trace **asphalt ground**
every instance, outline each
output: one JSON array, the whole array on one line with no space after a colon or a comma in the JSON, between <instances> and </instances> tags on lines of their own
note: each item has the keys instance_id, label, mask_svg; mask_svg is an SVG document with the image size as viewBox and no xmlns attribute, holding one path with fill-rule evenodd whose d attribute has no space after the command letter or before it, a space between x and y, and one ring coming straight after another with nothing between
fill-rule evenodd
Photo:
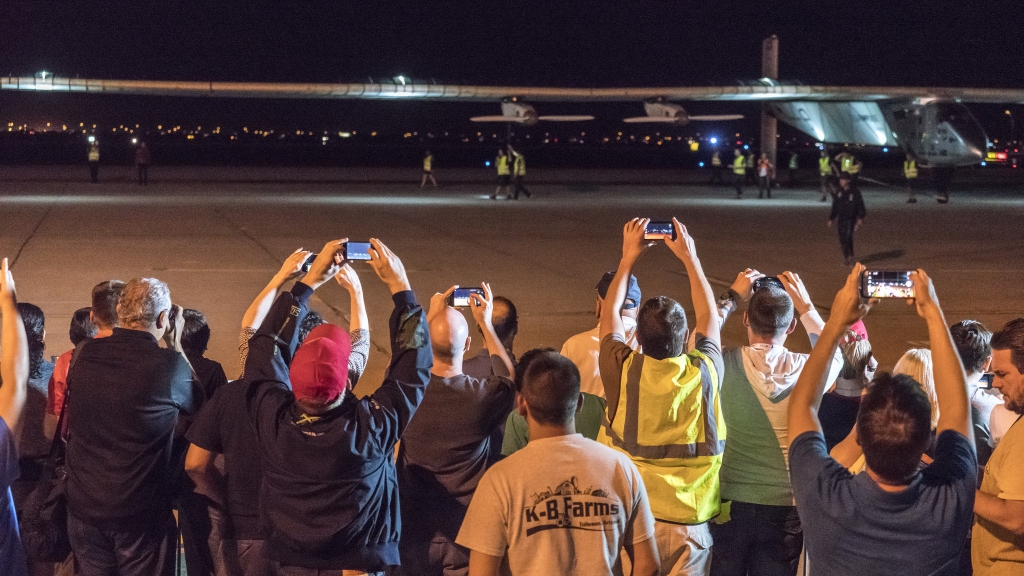
<instances>
[{"instance_id":1,"label":"asphalt ground","mask_svg":"<svg viewBox=\"0 0 1024 576\"><path fill-rule=\"evenodd\" d=\"M815 175L803 174L809 186L777 189L772 200L757 200L755 188L748 186L744 200L735 200L732 187L704 185L708 172L644 171L532 171L532 200L488 201L493 188L485 171L438 172L442 188L419 190L419 171L378 169L154 168L150 187L131 184L131 168L103 168L100 184L89 184L85 167L0 168L0 256L11 257L20 300L39 305L47 315L47 356L70 349L66 331L73 310L89 305L90 287L105 279L154 276L168 282L175 303L204 311L213 330L208 356L222 363L230 378L238 374L237 345L241 314L290 252L300 246L315 250L332 238L381 238L402 258L421 303L454 283L469 285L485 281L515 302L521 318L516 353L538 346L559 347L569 336L594 327L595 285L604 271L615 269L620 253L622 224L632 216L679 217L695 237L698 253L716 294L723 292L742 268L751 267L772 275L788 269L800 273L823 316L846 276L835 233L827 227L828 205L820 202ZM972 317L994 328L1024 313L1024 197L1016 172L969 176L947 206L926 196L912 206L898 189L870 184L863 187L869 216L856 238L857 254L869 267L887 269L925 268L933 277L949 323ZM905 302L882 301L865 320L881 367L891 367L907 348L928 344L924 323ZM367 394L378 386L389 359L387 320L391 310L390 295L366 264L355 264L364 284L373 341L368 368L358 390ZM693 317L685 268L661 245L646 252L635 270L645 297L668 295L679 300ZM312 305L330 321L347 325L348 293L332 283L318 290ZM733 317L723 331L726 346L742 345L746 338L741 318ZM810 346L800 327L786 345L802 352ZM476 336L471 354L477 353L481 339Z\"/></svg>"}]
</instances>

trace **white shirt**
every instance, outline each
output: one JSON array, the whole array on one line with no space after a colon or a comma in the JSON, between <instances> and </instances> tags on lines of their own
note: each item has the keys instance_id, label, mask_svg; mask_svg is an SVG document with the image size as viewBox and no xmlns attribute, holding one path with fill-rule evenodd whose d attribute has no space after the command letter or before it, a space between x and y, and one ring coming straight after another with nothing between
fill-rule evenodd
<instances>
[{"instance_id":1,"label":"white shirt","mask_svg":"<svg viewBox=\"0 0 1024 576\"><path fill-rule=\"evenodd\" d=\"M639 471L627 456L577 434L533 440L525 447L490 468L479 483L456 541L469 549L499 557L507 556L507 565L513 575L568 575L591 576L610 575L624 543L641 543L654 537L654 520Z\"/></svg>"},{"instance_id":2,"label":"white shirt","mask_svg":"<svg viewBox=\"0 0 1024 576\"><path fill-rule=\"evenodd\" d=\"M560 353L571 360L576 365L580 372L581 383L581 392L592 394L606 399L604 387L600 376L599 361L600 339L600 325L591 330L572 336L564 343ZM635 351L638 347L636 339L636 321L632 318L623 315L622 320L625 332L626 342Z\"/></svg>"}]
</instances>

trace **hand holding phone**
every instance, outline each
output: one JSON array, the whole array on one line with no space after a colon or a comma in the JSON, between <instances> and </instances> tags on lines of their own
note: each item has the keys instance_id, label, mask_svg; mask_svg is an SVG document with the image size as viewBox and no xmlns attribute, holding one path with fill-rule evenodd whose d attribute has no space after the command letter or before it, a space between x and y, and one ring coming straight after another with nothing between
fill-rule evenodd
<instances>
[{"instance_id":1,"label":"hand holding phone","mask_svg":"<svg viewBox=\"0 0 1024 576\"><path fill-rule=\"evenodd\" d=\"M306 258L301 267L302 273L308 273L313 262L314 262L318 255L317 253L310 253Z\"/></svg>"}]
</instances>

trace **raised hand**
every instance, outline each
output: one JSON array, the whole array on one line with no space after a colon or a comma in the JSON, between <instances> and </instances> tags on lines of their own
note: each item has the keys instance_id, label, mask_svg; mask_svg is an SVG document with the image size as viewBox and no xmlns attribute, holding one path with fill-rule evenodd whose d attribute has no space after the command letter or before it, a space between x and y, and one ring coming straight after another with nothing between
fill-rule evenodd
<instances>
[{"instance_id":1,"label":"raised hand","mask_svg":"<svg viewBox=\"0 0 1024 576\"><path fill-rule=\"evenodd\" d=\"M689 235L686 227L673 217L672 221L676 231L676 237L674 240L670 239L665 240L666 244L675 255L684 263L696 260L697 255L693 238Z\"/></svg>"},{"instance_id":2,"label":"raised hand","mask_svg":"<svg viewBox=\"0 0 1024 576\"><path fill-rule=\"evenodd\" d=\"M757 280L766 276L755 269L748 268L739 273L736 279L730 288L740 296L743 300L747 300L751 297L754 283Z\"/></svg>"},{"instance_id":3,"label":"raised hand","mask_svg":"<svg viewBox=\"0 0 1024 576\"><path fill-rule=\"evenodd\" d=\"M877 299L868 300L863 298L860 293L860 279L865 267L858 263L854 267L842 289L837 293L832 306L829 322L838 322L842 328L848 328L858 321L865 317L873 305L877 303Z\"/></svg>"},{"instance_id":4,"label":"raised hand","mask_svg":"<svg viewBox=\"0 0 1024 576\"><path fill-rule=\"evenodd\" d=\"M795 309L799 316L809 311L814 309L814 305L805 286L798 274L787 271L778 277L782 283L784 288L793 301Z\"/></svg>"},{"instance_id":5,"label":"raised hand","mask_svg":"<svg viewBox=\"0 0 1024 576\"><path fill-rule=\"evenodd\" d=\"M646 227L650 220L649 218L633 218L623 226L623 240L622 259L632 262L635 262L645 250L655 243L644 238Z\"/></svg>"},{"instance_id":6,"label":"raised hand","mask_svg":"<svg viewBox=\"0 0 1024 576\"><path fill-rule=\"evenodd\" d=\"M342 256L343 246L348 239L343 237L342 239L334 240L327 243L311 265L309 270L303 278L302 282L315 290L317 288L335 276L340 271L343 260Z\"/></svg>"},{"instance_id":7,"label":"raised hand","mask_svg":"<svg viewBox=\"0 0 1024 576\"><path fill-rule=\"evenodd\" d=\"M311 252L300 248L287 257L276 276L280 281L280 285L285 282L302 276L302 267Z\"/></svg>"},{"instance_id":8,"label":"raised hand","mask_svg":"<svg viewBox=\"0 0 1024 576\"><path fill-rule=\"evenodd\" d=\"M403 263L389 248L376 238L369 239L371 246L369 251L370 257L370 264L379 277L389 288L393 294L411 289Z\"/></svg>"},{"instance_id":9,"label":"raised hand","mask_svg":"<svg viewBox=\"0 0 1024 576\"><path fill-rule=\"evenodd\" d=\"M470 309L473 316L478 325L484 327L492 327L493 301L493 295L489 283L485 283L480 284L485 294L482 295L474 293L470 294L470 298L472 305Z\"/></svg>"}]
</instances>

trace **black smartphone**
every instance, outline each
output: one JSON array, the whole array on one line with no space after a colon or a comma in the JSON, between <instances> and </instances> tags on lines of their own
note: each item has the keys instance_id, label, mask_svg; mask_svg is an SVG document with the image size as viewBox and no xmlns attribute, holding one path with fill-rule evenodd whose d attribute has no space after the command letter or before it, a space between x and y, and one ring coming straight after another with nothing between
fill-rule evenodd
<instances>
[{"instance_id":1,"label":"black smartphone","mask_svg":"<svg viewBox=\"0 0 1024 576\"><path fill-rule=\"evenodd\" d=\"M890 271L866 270L861 277L861 295L866 298L887 298L910 299L915 298L915 292L910 276L911 271Z\"/></svg>"},{"instance_id":2,"label":"black smartphone","mask_svg":"<svg viewBox=\"0 0 1024 576\"><path fill-rule=\"evenodd\" d=\"M343 244L344 250L344 260L349 261L356 260L367 261L371 260L369 252L371 245L369 242L347 242Z\"/></svg>"},{"instance_id":3,"label":"black smartphone","mask_svg":"<svg viewBox=\"0 0 1024 576\"><path fill-rule=\"evenodd\" d=\"M318 255L314 253L309 255L304 262L300 270L304 273L308 273L310 269L313 262L314 262Z\"/></svg>"},{"instance_id":4,"label":"black smartphone","mask_svg":"<svg viewBox=\"0 0 1024 576\"><path fill-rule=\"evenodd\" d=\"M483 288L456 288L447 300L447 305L456 308L472 306L471 294L478 294L483 297L484 293Z\"/></svg>"},{"instance_id":5,"label":"black smartphone","mask_svg":"<svg viewBox=\"0 0 1024 576\"><path fill-rule=\"evenodd\" d=\"M755 292L765 288L774 287L784 291L785 287L779 279L778 277L770 276L764 276L754 281L752 289Z\"/></svg>"},{"instance_id":6,"label":"black smartphone","mask_svg":"<svg viewBox=\"0 0 1024 576\"><path fill-rule=\"evenodd\" d=\"M672 221L660 221L650 220L646 226L644 240L676 240L676 231Z\"/></svg>"},{"instance_id":7,"label":"black smartphone","mask_svg":"<svg viewBox=\"0 0 1024 576\"><path fill-rule=\"evenodd\" d=\"M994 373L985 373L981 375L981 379L978 384L978 387L984 389L993 389Z\"/></svg>"}]
</instances>

